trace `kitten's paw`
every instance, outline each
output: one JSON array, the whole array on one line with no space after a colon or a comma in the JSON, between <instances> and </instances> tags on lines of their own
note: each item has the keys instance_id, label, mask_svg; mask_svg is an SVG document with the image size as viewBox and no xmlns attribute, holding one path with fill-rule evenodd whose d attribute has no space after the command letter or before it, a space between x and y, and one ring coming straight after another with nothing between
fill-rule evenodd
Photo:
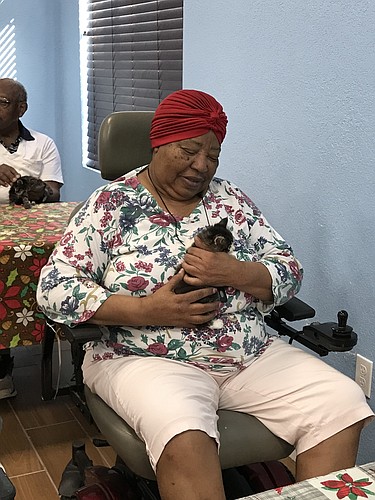
<instances>
[{"instance_id":1,"label":"kitten's paw","mask_svg":"<svg viewBox=\"0 0 375 500\"><path fill-rule=\"evenodd\" d=\"M224 327L224 323L222 319L216 318L217 319L213 319L209 324L210 328L215 329L222 329Z\"/></svg>"}]
</instances>

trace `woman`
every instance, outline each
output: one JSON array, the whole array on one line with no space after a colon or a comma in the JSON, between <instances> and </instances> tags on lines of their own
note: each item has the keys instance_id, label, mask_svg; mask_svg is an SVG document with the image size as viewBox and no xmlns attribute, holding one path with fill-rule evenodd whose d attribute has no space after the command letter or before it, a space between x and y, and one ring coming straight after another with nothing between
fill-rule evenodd
<instances>
[{"instance_id":1,"label":"woman","mask_svg":"<svg viewBox=\"0 0 375 500\"><path fill-rule=\"evenodd\" d=\"M85 383L130 424L145 442L151 463L156 473L162 499L225 499L218 456L217 408L232 409L255 415L273 432L296 446L298 480L354 465L361 428L372 414L359 387L352 381L316 358L268 334L263 321L263 314L292 297L301 288L302 270L291 249L270 225L249 198L233 184L215 177L222 142L226 132L227 118L220 104L210 95L196 90L182 90L169 95L156 110L150 133L153 155L149 166L141 167L95 192L67 228L65 235L42 271L37 298L45 313L53 319L71 325L87 321L105 326L101 342L87 344L83 369ZM211 253L195 234L203 227L225 219L235 238L230 252ZM199 289L185 294L175 294L174 289L181 279ZM221 304L215 296L218 287L225 287L227 300ZM199 302L212 294L215 301ZM175 275L176 269L182 261L182 269Z\"/></svg>"}]
</instances>

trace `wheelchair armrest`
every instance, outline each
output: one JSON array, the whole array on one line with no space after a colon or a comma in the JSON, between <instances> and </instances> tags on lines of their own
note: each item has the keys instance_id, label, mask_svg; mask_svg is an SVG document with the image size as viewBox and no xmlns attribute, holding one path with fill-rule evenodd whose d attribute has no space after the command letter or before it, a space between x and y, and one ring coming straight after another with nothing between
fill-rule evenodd
<instances>
[{"instance_id":1,"label":"wheelchair armrest","mask_svg":"<svg viewBox=\"0 0 375 500\"><path fill-rule=\"evenodd\" d=\"M288 321L294 321L306 319L314 317L316 313L314 309L304 302L296 297L294 297L284 304L280 306L276 306L275 310L280 318L284 318Z\"/></svg>"},{"instance_id":2,"label":"wheelchair armrest","mask_svg":"<svg viewBox=\"0 0 375 500\"><path fill-rule=\"evenodd\" d=\"M96 340L100 340L102 336L101 328L97 325L88 323L83 323L76 326L72 327L65 325L60 325L62 332L64 336L71 344L75 343L83 344L90 341Z\"/></svg>"}]
</instances>

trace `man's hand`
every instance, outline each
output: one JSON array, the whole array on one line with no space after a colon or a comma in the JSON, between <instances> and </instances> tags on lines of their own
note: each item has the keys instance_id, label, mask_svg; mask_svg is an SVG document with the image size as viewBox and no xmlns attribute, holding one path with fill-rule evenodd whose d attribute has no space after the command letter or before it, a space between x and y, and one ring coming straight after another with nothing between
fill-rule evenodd
<instances>
[{"instance_id":1,"label":"man's hand","mask_svg":"<svg viewBox=\"0 0 375 500\"><path fill-rule=\"evenodd\" d=\"M10 186L21 176L14 168L10 166L5 164L1 164L0 167L0 185L5 187L9 187Z\"/></svg>"},{"instance_id":2,"label":"man's hand","mask_svg":"<svg viewBox=\"0 0 375 500\"><path fill-rule=\"evenodd\" d=\"M47 201L48 203L52 202L56 202L60 201L60 192L61 184L55 181L44 181L47 185L49 192L48 198Z\"/></svg>"}]
</instances>

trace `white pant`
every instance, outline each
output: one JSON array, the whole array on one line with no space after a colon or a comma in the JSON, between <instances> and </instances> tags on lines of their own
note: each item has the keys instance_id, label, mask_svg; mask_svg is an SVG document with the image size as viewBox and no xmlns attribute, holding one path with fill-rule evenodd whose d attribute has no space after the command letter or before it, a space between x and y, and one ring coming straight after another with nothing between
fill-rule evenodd
<instances>
[{"instance_id":1,"label":"white pant","mask_svg":"<svg viewBox=\"0 0 375 500\"><path fill-rule=\"evenodd\" d=\"M202 430L219 443L220 439L217 429L217 409L235 410L253 415L275 434L295 446L297 455L311 448L333 435L355 423L374 415L366 402L363 392L355 382L316 357L279 339L275 339L260 357L244 370L224 376L215 372L206 372L192 365L162 358L132 356L110 360L93 361L89 350L86 354L83 366L85 384L96 393L130 425L145 443L151 464L154 469L166 444L175 436L187 430Z\"/></svg>"}]
</instances>

